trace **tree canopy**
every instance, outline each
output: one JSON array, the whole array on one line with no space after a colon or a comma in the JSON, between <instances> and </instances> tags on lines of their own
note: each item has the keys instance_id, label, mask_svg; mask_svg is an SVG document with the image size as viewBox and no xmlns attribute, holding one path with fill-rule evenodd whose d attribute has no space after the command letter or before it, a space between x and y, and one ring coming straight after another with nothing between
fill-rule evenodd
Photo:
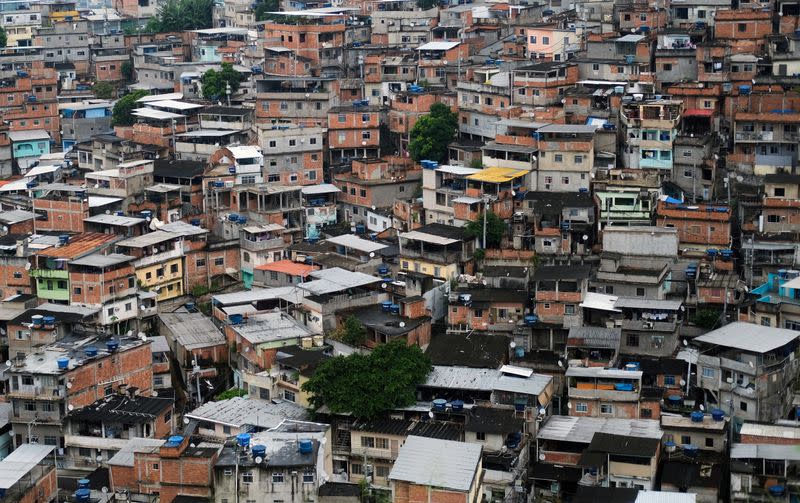
<instances>
[{"instance_id":1,"label":"tree canopy","mask_svg":"<svg viewBox=\"0 0 800 503\"><path fill-rule=\"evenodd\" d=\"M6 47L7 45L7 33L4 28L0 27L0 47Z\"/></svg>"},{"instance_id":2,"label":"tree canopy","mask_svg":"<svg viewBox=\"0 0 800 503\"><path fill-rule=\"evenodd\" d=\"M274 18L276 16L267 13L271 12L276 12L280 10L280 0L259 0L256 4L255 9L254 9L257 21L263 21Z\"/></svg>"},{"instance_id":3,"label":"tree canopy","mask_svg":"<svg viewBox=\"0 0 800 503\"><path fill-rule=\"evenodd\" d=\"M149 94L147 90L137 90L128 94L116 102L112 111L112 125L117 126L130 126L135 122L135 118L132 114L132 110L138 107L137 100Z\"/></svg>"},{"instance_id":4,"label":"tree canopy","mask_svg":"<svg viewBox=\"0 0 800 503\"><path fill-rule=\"evenodd\" d=\"M214 401L218 401L230 399L236 397L242 397L247 395L247 391L240 389L236 388L232 388L221 393L214 397Z\"/></svg>"},{"instance_id":5,"label":"tree canopy","mask_svg":"<svg viewBox=\"0 0 800 503\"><path fill-rule=\"evenodd\" d=\"M369 419L394 408L407 406L415 402L416 387L426 378L431 369L430 360L417 345L409 346L403 339L397 339L379 346L369 354L354 353L348 356L340 356L327 360L320 365L310 379L301 388L311 394L310 402L314 409L326 405L333 413L350 413L359 418Z\"/></svg>"},{"instance_id":6,"label":"tree canopy","mask_svg":"<svg viewBox=\"0 0 800 503\"><path fill-rule=\"evenodd\" d=\"M103 99L110 99L114 98L115 94L115 87L108 82L104 81L100 81L93 84L92 90L96 98Z\"/></svg>"},{"instance_id":7,"label":"tree canopy","mask_svg":"<svg viewBox=\"0 0 800 503\"><path fill-rule=\"evenodd\" d=\"M355 316L351 314L344 322L332 335L332 337L353 346L360 346L364 344L366 340L366 330L362 322Z\"/></svg>"},{"instance_id":8,"label":"tree canopy","mask_svg":"<svg viewBox=\"0 0 800 503\"><path fill-rule=\"evenodd\" d=\"M178 32L186 30L211 28L212 24L212 13L214 4L214 0L167 0L160 7L156 16L150 19L144 31L153 33Z\"/></svg>"},{"instance_id":9,"label":"tree canopy","mask_svg":"<svg viewBox=\"0 0 800 503\"><path fill-rule=\"evenodd\" d=\"M410 133L410 141L408 149L411 156L415 161L428 160L443 162L447 160L448 145L453 139L456 133L458 125L458 116L445 105L440 103L436 103L431 106L430 113L419 118Z\"/></svg>"},{"instance_id":10,"label":"tree canopy","mask_svg":"<svg viewBox=\"0 0 800 503\"><path fill-rule=\"evenodd\" d=\"M500 246L506 230L506 223L492 211L486 212L486 248L496 248ZM473 238L477 237L481 241L481 245L485 245L482 241L483 237L483 224L484 216L482 213L477 220L468 222L465 228L465 233L468 237Z\"/></svg>"},{"instance_id":11,"label":"tree canopy","mask_svg":"<svg viewBox=\"0 0 800 503\"><path fill-rule=\"evenodd\" d=\"M243 76L234 69L231 63L224 62L221 66L221 70L210 69L203 74L201 81L203 97L210 100L216 100L221 98L226 95L226 83L230 83L231 93L235 93L238 89Z\"/></svg>"}]
</instances>

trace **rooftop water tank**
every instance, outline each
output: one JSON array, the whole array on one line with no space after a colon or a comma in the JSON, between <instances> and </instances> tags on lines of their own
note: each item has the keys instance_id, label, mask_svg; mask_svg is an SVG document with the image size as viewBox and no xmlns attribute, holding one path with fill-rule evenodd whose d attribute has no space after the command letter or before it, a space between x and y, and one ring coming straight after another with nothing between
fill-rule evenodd
<instances>
[{"instance_id":1,"label":"rooftop water tank","mask_svg":"<svg viewBox=\"0 0 800 503\"><path fill-rule=\"evenodd\" d=\"M180 445L183 441L185 437L178 435L173 435L168 438L167 445L170 446L176 447Z\"/></svg>"},{"instance_id":2,"label":"rooftop water tank","mask_svg":"<svg viewBox=\"0 0 800 503\"><path fill-rule=\"evenodd\" d=\"M65 245L68 244L70 239L69 235L63 234L61 236L60 234L58 238L60 246L61 245Z\"/></svg>"},{"instance_id":3,"label":"rooftop water tank","mask_svg":"<svg viewBox=\"0 0 800 503\"><path fill-rule=\"evenodd\" d=\"M93 357L97 356L98 352L98 348L95 346L87 346L85 349L85 353L87 357Z\"/></svg>"},{"instance_id":4,"label":"rooftop water tank","mask_svg":"<svg viewBox=\"0 0 800 503\"><path fill-rule=\"evenodd\" d=\"M391 314L395 314L395 315L399 314L400 310L400 306L397 304L393 304L390 306L390 310Z\"/></svg>"},{"instance_id":5,"label":"rooftop water tank","mask_svg":"<svg viewBox=\"0 0 800 503\"><path fill-rule=\"evenodd\" d=\"M43 326L46 328L53 328L55 324L56 320L54 316L52 316L44 315L42 321L43 319Z\"/></svg>"},{"instance_id":6,"label":"rooftop water tank","mask_svg":"<svg viewBox=\"0 0 800 503\"><path fill-rule=\"evenodd\" d=\"M672 441L669 441L665 442L665 450L669 453L675 452L676 448L676 444Z\"/></svg>"},{"instance_id":7,"label":"rooftop water tank","mask_svg":"<svg viewBox=\"0 0 800 503\"><path fill-rule=\"evenodd\" d=\"M768 488L768 490L772 496L783 496L785 492L785 487L782 485L773 485Z\"/></svg>"},{"instance_id":8,"label":"rooftop water tank","mask_svg":"<svg viewBox=\"0 0 800 503\"><path fill-rule=\"evenodd\" d=\"M245 448L249 447L251 436L250 434L246 433L242 433L237 435L237 442L239 446Z\"/></svg>"},{"instance_id":9,"label":"rooftop water tank","mask_svg":"<svg viewBox=\"0 0 800 503\"><path fill-rule=\"evenodd\" d=\"M230 314L228 317L231 324L235 325L240 324L242 323L243 319L243 315L241 314Z\"/></svg>"},{"instance_id":10,"label":"rooftop water tank","mask_svg":"<svg viewBox=\"0 0 800 503\"><path fill-rule=\"evenodd\" d=\"M57 359L57 363L58 369L64 370L68 368L69 362L69 358L65 357L61 357Z\"/></svg>"},{"instance_id":11,"label":"rooftop water tank","mask_svg":"<svg viewBox=\"0 0 800 503\"><path fill-rule=\"evenodd\" d=\"M432 402L432 409L435 411L440 411L442 412L446 410L446 406L447 402L445 399L434 399Z\"/></svg>"},{"instance_id":12,"label":"rooftop water tank","mask_svg":"<svg viewBox=\"0 0 800 503\"><path fill-rule=\"evenodd\" d=\"M454 400L450 403L453 411L458 411L463 410L464 406L464 402L460 400Z\"/></svg>"},{"instance_id":13,"label":"rooftop water tank","mask_svg":"<svg viewBox=\"0 0 800 503\"><path fill-rule=\"evenodd\" d=\"M74 494L74 501L80 503L88 503L90 500L91 493L90 489L86 488L82 488L77 490Z\"/></svg>"},{"instance_id":14,"label":"rooftop water tank","mask_svg":"<svg viewBox=\"0 0 800 503\"><path fill-rule=\"evenodd\" d=\"M41 315L34 315L31 317L32 321L33 328L41 328L43 324L43 316Z\"/></svg>"},{"instance_id":15,"label":"rooftop water tank","mask_svg":"<svg viewBox=\"0 0 800 503\"><path fill-rule=\"evenodd\" d=\"M390 301L383 301L381 304L382 311L385 312L389 312L391 311L391 307L393 303Z\"/></svg>"},{"instance_id":16,"label":"rooftop water tank","mask_svg":"<svg viewBox=\"0 0 800 503\"><path fill-rule=\"evenodd\" d=\"M106 342L106 346L108 351L113 353L117 350L119 346L119 342L113 339Z\"/></svg>"},{"instance_id":17,"label":"rooftop water tank","mask_svg":"<svg viewBox=\"0 0 800 503\"><path fill-rule=\"evenodd\" d=\"M259 457L264 458L265 456L266 450L266 446L259 444L255 445L253 445L251 451L252 451L252 455L254 458Z\"/></svg>"},{"instance_id":18,"label":"rooftop water tank","mask_svg":"<svg viewBox=\"0 0 800 503\"><path fill-rule=\"evenodd\" d=\"M699 423L703 422L704 418L704 413L701 411L695 411L691 413L690 417L692 422L695 423Z\"/></svg>"},{"instance_id":19,"label":"rooftop water tank","mask_svg":"<svg viewBox=\"0 0 800 503\"><path fill-rule=\"evenodd\" d=\"M523 347L519 346L515 348L515 356L518 358L523 358L525 354L525 350Z\"/></svg>"},{"instance_id":20,"label":"rooftop water tank","mask_svg":"<svg viewBox=\"0 0 800 503\"><path fill-rule=\"evenodd\" d=\"M526 326L533 326L537 323L538 319L539 318L535 315L528 315L524 317L524 321Z\"/></svg>"},{"instance_id":21,"label":"rooftop water tank","mask_svg":"<svg viewBox=\"0 0 800 503\"><path fill-rule=\"evenodd\" d=\"M77 483L78 483L78 489L88 489L90 485L90 480L88 479L79 479Z\"/></svg>"},{"instance_id":22,"label":"rooftop water tank","mask_svg":"<svg viewBox=\"0 0 800 503\"><path fill-rule=\"evenodd\" d=\"M683 446L683 450L684 454L688 457L695 457L698 455L699 449L696 445L691 444L687 444Z\"/></svg>"},{"instance_id":23,"label":"rooftop water tank","mask_svg":"<svg viewBox=\"0 0 800 503\"><path fill-rule=\"evenodd\" d=\"M711 411L712 419L715 421L723 421L725 416L725 412L723 410L719 409L714 409Z\"/></svg>"},{"instance_id":24,"label":"rooftop water tank","mask_svg":"<svg viewBox=\"0 0 800 503\"><path fill-rule=\"evenodd\" d=\"M313 442L308 439L301 439L298 444L298 451L302 454L311 454L313 451Z\"/></svg>"}]
</instances>

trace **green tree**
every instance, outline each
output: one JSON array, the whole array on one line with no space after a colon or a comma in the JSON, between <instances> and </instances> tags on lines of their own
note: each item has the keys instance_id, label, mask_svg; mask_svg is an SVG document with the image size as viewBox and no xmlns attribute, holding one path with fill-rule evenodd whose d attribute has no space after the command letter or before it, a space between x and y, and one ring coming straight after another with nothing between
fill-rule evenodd
<instances>
[{"instance_id":1,"label":"green tree","mask_svg":"<svg viewBox=\"0 0 800 503\"><path fill-rule=\"evenodd\" d=\"M362 322L355 316L352 315L344 320L344 322L332 335L332 337L353 346L362 346L366 341L366 330Z\"/></svg>"},{"instance_id":2,"label":"green tree","mask_svg":"<svg viewBox=\"0 0 800 503\"><path fill-rule=\"evenodd\" d=\"M719 323L721 315L721 311L713 309L698 309L690 321L699 327L706 329L712 329Z\"/></svg>"},{"instance_id":3,"label":"green tree","mask_svg":"<svg viewBox=\"0 0 800 503\"><path fill-rule=\"evenodd\" d=\"M302 389L311 394L310 403L315 410L325 404L333 413L350 413L359 418L373 418L386 411L399 407L407 406L415 402L416 388L426 377L431 369L430 360L417 345L409 346L403 339L397 339L379 346L369 354L356 353L329 359L322 363L307 382L303 384Z\"/></svg>"},{"instance_id":4,"label":"green tree","mask_svg":"<svg viewBox=\"0 0 800 503\"><path fill-rule=\"evenodd\" d=\"M128 60L121 63L121 73L125 81L129 82L133 81L134 69L132 61Z\"/></svg>"},{"instance_id":5,"label":"green tree","mask_svg":"<svg viewBox=\"0 0 800 503\"><path fill-rule=\"evenodd\" d=\"M498 248L501 244L502 238L506 231L506 223L492 211L488 211L486 219L486 248ZM470 238L478 238L482 246L484 213L477 220L468 222L465 228L465 235Z\"/></svg>"},{"instance_id":6,"label":"green tree","mask_svg":"<svg viewBox=\"0 0 800 503\"><path fill-rule=\"evenodd\" d=\"M112 111L112 125L117 126L130 126L135 122L135 118L132 114L132 110L139 107L137 100L149 94L147 90L136 90L119 99L115 104Z\"/></svg>"},{"instance_id":7,"label":"green tree","mask_svg":"<svg viewBox=\"0 0 800 503\"><path fill-rule=\"evenodd\" d=\"M236 397L242 397L248 394L246 390L236 388L232 388L221 393L214 397L214 401L218 401L225 400Z\"/></svg>"},{"instance_id":8,"label":"green tree","mask_svg":"<svg viewBox=\"0 0 800 503\"><path fill-rule=\"evenodd\" d=\"M445 105L438 102L431 106L430 113L420 118L410 132L410 141L408 149L412 158L418 162L425 159L440 162L446 161L448 146L456 134L458 125L458 116Z\"/></svg>"},{"instance_id":9,"label":"green tree","mask_svg":"<svg viewBox=\"0 0 800 503\"><path fill-rule=\"evenodd\" d=\"M425 10L430 9L439 5L439 4L438 0L417 0L416 3L419 8Z\"/></svg>"},{"instance_id":10,"label":"green tree","mask_svg":"<svg viewBox=\"0 0 800 503\"><path fill-rule=\"evenodd\" d=\"M156 17L150 19L144 31L152 33L177 32L193 29L202 29L212 27L213 0L168 0L160 6Z\"/></svg>"},{"instance_id":11,"label":"green tree","mask_svg":"<svg viewBox=\"0 0 800 503\"><path fill-rule=\"evenodd\" d=\"M261 0L257 2L254 10L257 21L263 21L271 19L276 16L268 13L271 12L276 12L280 10L280 0Z\"/></svg>"},{"instance_id":12,"label":"green tree","mask_svg":"<svg viewBox=\"0 0 800 503\"><path fill-rule=\"evenodd\" d=\"M218 71L214 69L207 70L202 76L201 81L203 97L210 100L216 100L226 95L226 83L230 84L232 94L238 90L242 79L242 75L234 69L231 63L226 62L221 64L221 70Z\"/></svg>"},{"instance_id":13,"label":"green tree","mask_svg":"<svg viewBox=\"0 0 800 503\"><path fill-rule=\"evenodd\" d=\"M6 47L7 45L7 33L4 28L0 27L0 47Z\"/></svg>"},{"instance_id":14,"label":"green tree","mask_svg":"<svg viewBox=\"0 0 800 503\"><path fill-rule=\"evenodd\" d=\"M92 90L95 96L100 99L111 99L115 97L115 93L116 91L113 85L108 82L104 81L99 81L94 84Z\"/></svg>"}]
</instances>

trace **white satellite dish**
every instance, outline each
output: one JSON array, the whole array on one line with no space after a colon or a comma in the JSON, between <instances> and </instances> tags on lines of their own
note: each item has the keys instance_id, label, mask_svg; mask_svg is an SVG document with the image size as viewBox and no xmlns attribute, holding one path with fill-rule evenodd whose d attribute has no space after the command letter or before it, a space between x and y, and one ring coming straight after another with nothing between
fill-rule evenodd
<instances>
[{"instance_id":1,"label":"white satellite dish","mask_svg":"<svg viewBox=\"0 0 800 503\"><path fill-rule=\"evenodd\" d=\"M386 283L382 283L381 286L382 289L386 289L388 285Z\"/></svg>"},{"instance_id":2,"label":"white satellite dish","mask_svg":"<svg viewBox=\"0 0 800 503\"><path fill-rule=\"evenodd\" d=\"M158 397L159 395L157 390L154 390L152 393L154 397Z\"/></svg>"},{"instance_id":3,"label":"white satellite dish","mask_svg":"<svg viewBox=\"0 0 800 503\"><path fill-rule=\"evenodd\" d=\"M564 364L563 365L563 361L559 360L558 361L558 366L561 368L563 368Z\"/></svg>"},{"instance_id":4,"label":"white satellite dish","mask_svg":"<svg viewBox=\"0 0 800 503\"><path fill-rule=\"evenodd\" d=\"M404 328L406 324L404 324L406 323L401 321L399 324L400 329L401 328Z\"/></svg>"},{"instance_id":5,"label":"white satellite dish","mask_svg":"<svg viewBox=\"0 0 800 503\"><path fill-rule=\"evenodd\" d=\"M74 409L74 405L70 404L68 406L68 410L71 411L75 410Z\"/></svg>"},{"instance_id":6,"label":"white satellite dish","mask_svg":"<svg viewBox=\"0 0 800 503\"><path fill-rule=\"evenodd\" d=\"M73 386L72 382L67 382L66 385L67 389L71 389Z\"/></svg>"},{"instance_id":7,"label":"white satellite dish","mask_svg":"<svg viewBox=\"0 0 800 503\"><path fill-rule=\"evenodd\" d=\"M539 410L539 414L543 414L542 415L546 414L546 409L544 408L540 408Z\"/></svg>"},{"instance_id":8,"label":"white satellite dish","mask_svg":"<svg viewBox=\"0 0 800 503\"><path fill-rule=\"evenodd\" d=\"M509 347L512 349L515 349L516 345L516 342L512 341L509 343Z\"/></svg>"},{"instance_id":9,"label":"white satellite dish","mask_svg":"<svg viewBox=\"0 0 800 503\"><path fill-rule=\"evenodd\" d=\"M704 411L705 409L704 405L702 404L700 404L699 407L700 411Z\"/></svg>"},{"instance_id":10,"label":"white satellite dish","mask_svg":"<svg viewBox=\"0 0 800 503\"><path fill-rule=\"evenodd\" d=\"M429 411L428 414L430 418L434 418L434 413L431 411Z\"/></svg>"},{"instance_id":11,"label":"white satellite dish","mask_svg":"<svg viewBox=\"0 0 800 503\"><path fill-rule=\"evenodd\" d=\"M568 402L567 404L567 408L570 409L572 408L572 406L571 402Z\"/></svg>"},{"instance_id":12,"label":"white satellite dish","mask_svg":"<svg viewBox=\"0 0 800 503\"><path fill-rule=\"evenodd\" d=\"M96 456L96 460L99 464L99 462L102 462L103 457L101 456L103 455L98 455Z\"/></svg>"},{"instance_id":13,"label":"white satellite dish","mask_svg":"<svg viewBox=\"0 0 800 503\"><path fill-rule=\"evenodd\" d=\"M686 382L686 381L682 379L681 378L680 383L681 386L685 386Z\"/></svg>"},{"instance_id":14,"label":"white satellite dish","mask_svg":"<svg viewBox=\"0 0 800 503\"><path fill-rule=\"evenodd\" d=\"M183 419L183 423L185 424L189 424L190 420L188 417L184 417Z\"/></svg>"},{"instance_id":15,"label":"white satellite dish","mask_svg":"<svg viewBox=\"0 0 800 503\"><path fill-rule=\"evenodd\" d=\"M262 457L258 456L255 458L255 462L258 464L259 464L263 461Z\"/></svg>"},{"instance_id":16,"label":"white satellite dish","mask_svg":"<svg viewBox=\"0 0 800 503\"><path fill-rule=\"evenodd\" d=\"M682 342L683 346L688 346L688 341L687 339L683 339Z\"/></svg>"},{"instance_id":17,"label":"white satellite dish","mask_svg":"<svg viewBox=\"0 0 800 503\"><path fill-rule=\"evenodd\" d=\"M107 494L109 490L106 486L104 486L101 488L101 492L104 494Z\"/></svg>"},{"instance_id":18,"label":"white satellite dish","mask_svg":"<svg viewBox=\"0 0 800 503\"><path fill-rule=\"evenodd\" d=\"M126 332L126 336L129 337L131 337L133 333L133 332L134 331L130 330Z\"/></svg>"},{"instance_id":19,"label":"white satellite dish","mask_svg":"<svg viewBox=\"0 0 800 503\"><path fill-rule=\"evenodd\" d=\"M26 263L24 267L26 271L31 269L31 265L30 263Z\"/></svg>"},{"instance_id":20,"label":"white satellite dish","mask_svg":"<svg viewBox=\"0 0 800 503\"><path fill-rule=\"evenodd\" d=\"M197 446L193 443L190 443L190 447L194 448L195 447Z\"/></svg>"},{"instance_id":21,"label":"white satellite dish","mask_svg":"<svg viewBox=\"0 0 800 503\"><path fill-rule=\"evenodd\" d=\"M540 461L544 461L546 459L546 455L544 453L540 453L539 458Z\"/></svg>"},{"instance_id":22,"label":"white satellite dish","mask_svg":"<svg viewBox=\"0 0 800 503\"><path fill-rule=\"evenodd\" d=\"M11 365L12 367L12 362L11 360L7 360L5 363L5 365L10 367Z\"/></svg>"},{"instance_id":23,"label":"white satellite dish","mask_svg":"<svg viewBox=\"0 0 800 503\"><path fill-rule=\"evenodd\" d=\"M374 252L370 252L369 254L370 258L374 258L375 254Z\"/></svg>"}]
</instances>

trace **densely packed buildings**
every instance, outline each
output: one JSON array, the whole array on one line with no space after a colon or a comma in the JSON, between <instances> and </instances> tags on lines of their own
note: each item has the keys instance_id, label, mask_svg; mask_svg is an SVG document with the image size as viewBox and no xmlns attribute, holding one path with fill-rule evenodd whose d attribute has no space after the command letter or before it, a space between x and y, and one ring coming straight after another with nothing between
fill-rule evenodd
<instances>
[{"instance_id":1,"label":"densely packed buildings","mask_svg":"<svg viewBox=\"0 0 800 503\"><path fill-rule=\"evenodd\" d=\"M724 0L439 0L132 1L6 0L0 8L0 363L0 503L98 502L181 503L507 503L608 501L630 503L794 502L800 494L800 4L786 0L753 3ZM342 411L314 386L336 362L373 355L392 345L422 349L427 367L400 404ZM368 382L340 392L385 404L388 391ZM382 370L399 382L398 361L382 361Z\"/></svg>"}]
</instances>

